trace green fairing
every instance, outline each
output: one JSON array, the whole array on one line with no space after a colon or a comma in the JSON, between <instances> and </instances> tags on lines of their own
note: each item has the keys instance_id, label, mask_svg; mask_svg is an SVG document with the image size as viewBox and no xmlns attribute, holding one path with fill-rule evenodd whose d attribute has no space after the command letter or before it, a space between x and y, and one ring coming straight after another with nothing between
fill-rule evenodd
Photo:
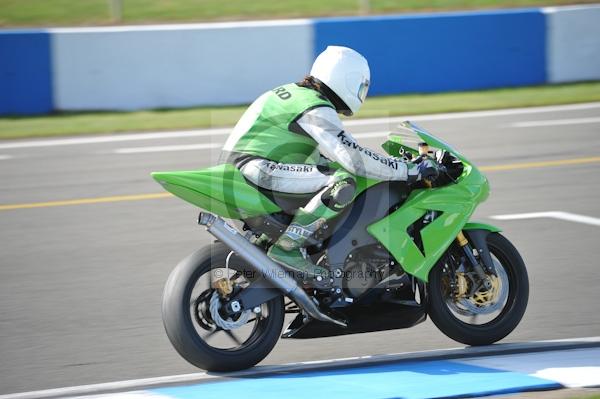
<instances>
[{"instance_id":1,"label":"green fairing","mask_svg":"<svg viewBox=\"0 0 600 399\"><path fill-rule=\"evenodd\" d=\"M382 182L377 180L356 176L355 175L356 188L355 197L367 189L373 186L374 185L381 183Z\"/></svg>"},{"instance_id":2,"label":"green fairing","mask_svg":"<svg viewBox=\"0 0 600 399\"><path fill-rule=\"evenodd\" d=\"M388 136L388 140L382 144L382 148L390 155L395 154L397 155L403 152L411 153L414 157L418 155L418 151L410 147L403 144L402 142L402 138L398 136L393 136L393 135L389 137Z\"/></svg>"},{"instance_id":3,"label":"green fairing","mask_svg":"<svg viewBox=\"0 0 600 399\"><path fill-rule=\"evenodd\" d=\"M237 219L282 211L279 207L256 189L248 184L237 168L229 164L223 164L197 171L159 172L152 173L153 178L163 186L166 190L190 203L223 217Z\"/></svg>"},{"instance_id":4,"label":"green fairing","mask_svg":"<svg viewBox=\"0 0 600 399\"><path fill-rule=\"evenodd\" d=\"M484 200L488 194L487 181L475 168L467 166L459 184L430 189L422 189L413 191L402 207L385 218L367 227L368 232L384 245L402 266L406 272L424 281L428 281L428 273L462 229L474 211L478 203ZM415 244L407 232L408 227L417 221L429 210L434 210L442 212L434 221L426 226L421 232L425 256Z\"/></svg>"},{"instance_id":5,"label":"green fairing","mask_svg":"<svg viewBox=\"0 0 600 399\"><path fill-rule=\"evenodd\" d=\"M408 122L404 126L411 130L432 147L447 150L462 161L464 169L456 184L430 189L419 189L412 191L405 203L397 210L386 217L368 226L367 231L380 242L396 259L407 273L427 282L429 273L461 230L483 229L495 232L501 230L496 227L480 223L467 222L478 205L489 196L489 187L486 177L463 156L447 144ZM175 172L158 172L151 175L169 192L201 208L226 218L239 219L278 212L280 208L247 182L237 168L229 164L225 164L197 171ZM440 211L441 215L420 231L423 242L424 254L415 244L407 232L408 228L430 210ZM399 148L414 154L416 150L401 143L400 137L392 137L382 146L391 155L398 155ZM381 181L356 177L356 196Z\"/></svg>"},{"instance_id":6,"label":"green fairing","mask_svg":"<svg viewBox=\"0 0 600 399\"><path fill-rule=\"evenodd\" d=\"M395 212L368 227L368 232L384 245L402 266L406 272L426 282L430 271L468 221L478 204L484 201L489 196L489 186L486 178L460 154L447 144L435 138L413 125L408 124L409 127L431 146L449 151L463 161L464 170L457 184L452 184L439 188L414 190L404 204ZM408 227L417 221L429 210L434 210L442 212L434 221L421 230L424 253L417 247L407 232Z\"/></svg>"},{"instance_id":7,"label":"green fairing","mask_svg":"<svg viewBox=\"0 0 600 399\"><path fill-rule=\"evenodd\" d=\"M484 223L478 222L467 222L463 228L463 230L486 230L490 232L499 232L503 231L499 227Z\"/></svg>"}]
</instances>

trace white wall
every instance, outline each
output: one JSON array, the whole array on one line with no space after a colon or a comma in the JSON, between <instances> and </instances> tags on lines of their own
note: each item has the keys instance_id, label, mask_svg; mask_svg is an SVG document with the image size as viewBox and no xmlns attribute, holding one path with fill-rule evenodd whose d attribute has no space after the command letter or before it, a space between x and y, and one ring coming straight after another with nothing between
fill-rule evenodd
<instances>
[{"instance_id":1,"label":"white wall","mask_svg":"<svg viewBox=\"0 0 600 399\"><path fill-rule=\"evenodd\" d=\"M281 84L299 80L309 71L312 60L312 28L307 20L280 21L106 28L52 29L54 92L54 107L59 110L127 110L150 108L249 103L261 93Z\"/></svg>"},{"instance_id":2,"label":"white wall","mask_svg":"<svg viewBox=\"0 0 600 399\"><path fill-rule=\"evenodd\" d=\"M547 64L548 80L553 83L575 81L600 79L600 5L591 5L593 6L553 7L543 9L547 16Z\"/></svg>"}]
</instances>

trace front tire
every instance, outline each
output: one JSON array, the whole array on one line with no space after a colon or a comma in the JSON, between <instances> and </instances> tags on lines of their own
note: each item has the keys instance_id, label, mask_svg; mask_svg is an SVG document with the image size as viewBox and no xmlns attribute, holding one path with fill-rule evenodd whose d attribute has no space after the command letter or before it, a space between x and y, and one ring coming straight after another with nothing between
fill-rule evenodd
<instances>
[{"instance_id":1,"label":"front tire","mask_svg":"<svg viewBox=\"0 0 600 399\"><path fill-rule=\"evenodd\" d=\"M226 260L230 251L223 243L214 243L197 251L179 263L169 277L164 290L162 305L162 313L165 330L173 346L182 357L194 366L210 371L233 371L252 367L264 359L270 352L279 338L283 325L285 313L282 296L273 299L262 305L260 314L254 315L254 325L247 324L239 328L249 331L249 337L243 340L236 336L236 330L222 330L211 319L209 308L211 295L216 291L212 287L212 280L217 270L221 277L226 264ZM237 279L244 278L243 265L230 264L228 272L241 275ZM208 344L221 334L221 341L234 345L233 348ZM197 287L207 275L210 283L205 287Z\"/></svg>"},{"instance_id":2,"label":"front tire","mask_svg":"<svg viewBox=\"0 0 600 399\"><path fill-rule=\"evenodd\" d=\"M505 273L501 276L508 282L508 287L501 287L508 290L505 301L497 316L482 324L475 324L458 315L456 310L461 311L460 315L465 315L466 311L450 303L448 284L449 268L445 262L441 262L430 272L428 296L428 312L433 322L445 335L454 340L471 346L489 345L502 339L512 332L519 323L523 316L527 306L529 293L528 275L523 261L517 250L505 237L498 233L490 233L486 238L489 249L493 257L496 268L501 267ZM478 315L473 313L471 320L477 319Z\"/></svg>"}]
</instances>

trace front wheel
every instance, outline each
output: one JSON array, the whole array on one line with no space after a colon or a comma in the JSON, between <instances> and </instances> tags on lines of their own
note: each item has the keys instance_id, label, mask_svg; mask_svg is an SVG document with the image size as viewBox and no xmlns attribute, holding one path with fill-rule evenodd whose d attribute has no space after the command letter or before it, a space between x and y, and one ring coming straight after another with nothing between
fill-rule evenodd
<instances>
[{"instance_id":1,"label":"front wheel","mask_svg":"<svg viewBox=\"0 0 600 399\"><path fill-rule=\"evenodd\" d=\"M222 309L222 288L225 284L235 290L242 290L250 284L250 273L244 272L244 267L232 259L227 266L227 260L230 250L221 243L215 243L197 251L178 264L169 277L164 290L162 306L163 323L167 334L173 346L182 357L190 363L200 368L211 371L232 371L252 367L266 357L272 349L280 336L285 315L282 295L277 297L252 310L241 311L232 317L227 316Z\"/></svg>"},{"instance_id":2,"label":"front wheel","mask_svg":"<svg viewBox=\"0 0 600 399\"><path fill-rule=\"evenodd\" d=\"M529 291L528 275L523 260L514 246L499 233L489 233L486 239L493 260L495 272L488 275L489 283L487 288L481 284L475 272L471 269L459 264L456 260L459 256L448 256L430 272L429 283L428 313L436 326L446 335L456 341L472 346L492 344L502 339L515 329L523 316L527 306Z\"/></svg>"}]
</instances>

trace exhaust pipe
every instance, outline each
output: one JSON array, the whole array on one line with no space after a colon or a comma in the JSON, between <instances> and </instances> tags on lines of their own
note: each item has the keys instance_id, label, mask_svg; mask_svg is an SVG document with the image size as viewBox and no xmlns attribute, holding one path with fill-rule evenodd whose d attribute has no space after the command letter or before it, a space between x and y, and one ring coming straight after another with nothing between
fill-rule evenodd
<instances>
[{"instance_id":1,"label":"exhaust pipe","mask_svg":"<svg viewBox=\"0 0 600 399\"><path fill-rule=\"evenodd\" d=\"M221 218L213 214L201 212L199 218L199 224L206 226L208 232L224 243L238 255L248 262L253 269L258 272L275 287L281 290L288 296L294 300L304 311L313 318L321 321L333 323L346 328L347 324L343 321L335 319L320 311L316 304L291 276L290 277L282 267L273 261L261 250L246 239L233 227L227 223Z\"/></svg>"}]
</instances>

